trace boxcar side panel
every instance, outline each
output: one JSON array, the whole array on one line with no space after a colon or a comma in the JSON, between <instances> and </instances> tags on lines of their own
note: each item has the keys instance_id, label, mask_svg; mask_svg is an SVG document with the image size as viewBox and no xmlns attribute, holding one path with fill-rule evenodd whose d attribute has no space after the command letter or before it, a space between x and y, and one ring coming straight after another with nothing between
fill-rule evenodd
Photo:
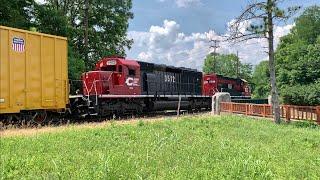
<instances>
[{"instance_id":1,"label":"boxcar side panel","mask_svg":"<svg viewBox=\"0 0 320 180\"><path fill-rule=\"evenodd\" d=\"M23 110L39 110L44 109L55 110L64 109L69 101L67 79L67 42L66 38L49 35L0 26L0 44L1 42L0 52L0 113L18 113Z\"/></svg>"},{"instance_id":2,"label":"boxcar side panel","mask_svg":"<svg viewBox=\"0 0 320 180\"><path fill-rule=\"evenodd\" d=\"M62 40L56 39L55 40L55 75L56 91L55 95L56 103L57 107L64 107L66 103L68 103L69 96L68 87L67 82L68 84L67 77L67 60L66 62L67 56L67 42Z\"/></svg>"},{"instance_id":3,"label":"boxcar side panel","mask_svg":"<svg viewBox=\"0 0 320 180\"><path fill-rule=\"evenodd\" d=\"M34 109L40 107L42 107L41 96L42 96L41 89L41 55L40 51L41 45L41 36L33 35L29 35L28 38L27 45L29 48L27 54L27 60L28 64L27 66L28 70L27 77L27 109Z\"/></svg>"},{"instance_id":4,"label":"boxcar side panel","mask_svg":"<svg viewBox=\"0 0 320 180\"><path fill-rule=\"evenodd\" d=\"M25 59L26 61L26 52L25 50L23 51L18 48L20 47L14 47L14 39L21 39L25 40L26 38L25 33L20 32L16 31L9 31L9 37L10 43L8 44L10 57L9 59L10 63L10 92L11 94L10 99L12 100L10 104L13 109L23 109L25 108L26 100L26 64Z\"/></svg>"},{"instance_id":5,"label":"boxcar side panel","mask_svg":"<svg viewBox=\"0 0 320 180\"><path fill-rule=\"evenodd\" d=\"M55 56L54 47L54 38L42 37L42 41L43 45L41 47L42 61L41 65L42 69L42 106L47 107L53 107L55 103L55 75L55 61L54 54Z\"/></svg>"},{"instance_id":6,"label":"boxcar side panel","mask_svg":"<svg viewBox=\"0 0 320 180\"><path fill-rule=\"evenodd\" d=\"M8 108L10 105L10 73L9 52L9 48L7 45L9 42L9 36L8 31L7 31L0 29L0 113L2 109L8 109Z\"/></svg>"}]
</instances>

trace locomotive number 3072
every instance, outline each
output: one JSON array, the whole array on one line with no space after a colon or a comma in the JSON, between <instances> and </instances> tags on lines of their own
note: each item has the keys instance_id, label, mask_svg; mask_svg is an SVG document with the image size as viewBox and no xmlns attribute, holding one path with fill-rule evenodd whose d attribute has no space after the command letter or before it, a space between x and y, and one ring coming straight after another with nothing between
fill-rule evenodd
<instances>
[{"instance_id":1,"label":"locomotive number 3072","mask_svg":"<svg viewBox=\"0 0 320 180\"><path fill-rule=\"evenodd\" d=\"M171 75L165 75L165 82L170 82L175 83L175 76Z\"/></svg>"}]
</instances>

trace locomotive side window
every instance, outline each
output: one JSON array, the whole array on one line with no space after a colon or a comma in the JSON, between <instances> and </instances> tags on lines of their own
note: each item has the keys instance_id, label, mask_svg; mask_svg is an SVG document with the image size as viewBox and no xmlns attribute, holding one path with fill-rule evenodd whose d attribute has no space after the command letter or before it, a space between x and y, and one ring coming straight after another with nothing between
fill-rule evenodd
<instances>
[{"instance_id":1,"label":"locomotive side window","mask_svg":"<svg viewBox=\"0 0 320 180\"><path fill-rule=\"evenodd\" d=\"M135 76L135 70L131 69L129 69L129 76Z\"/></svg>"},{"instance_id":2,"label":"locomotive side window","mask_svg":"<svg viewBox=\"0 0 320 180\"><path fill-rule=\"evenodd\" d=\"M119 66L118 71L119 72L121 73L122 71L122 66Z\"/></svg>"},{"instance_id":3,"label":"locomotive side window","mask_svg":"<svg viewBox=\"0 0 320 180\"><path fill-rule=\"evenodd\" d=\"M101 70L103 71L116 71L116 66L114 65L109 65L105 67L102 67Z\"/></svg>"}]
</instances>

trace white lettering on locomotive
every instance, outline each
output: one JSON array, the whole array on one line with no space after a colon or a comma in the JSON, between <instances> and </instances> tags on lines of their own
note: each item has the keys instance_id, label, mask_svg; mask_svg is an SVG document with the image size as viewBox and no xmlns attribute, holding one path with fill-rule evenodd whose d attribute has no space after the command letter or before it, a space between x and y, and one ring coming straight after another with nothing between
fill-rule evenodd
<instances>
[{"instance_id":1,"label":"white lettering on locomotive","mask_svg":"<svg viewBox=\"0 0 320 180\"><path fill-rule=\"evenodd\" d=\"M111 61L107 61L107 65L116 65L117 64L116 60L109 60Z\"/></svg>"},{"instance_id":2,"label":"white lettering on locomotive","mask_svg":"<svg viewBox=\"0 0 320 180\"><path fill-rule=\"evenodd\" d=\"M125 82L127 86L139 86L139 78L128 77Z\"/></svg>"},{"instance_id":3,"label":"white lettering on locomotive","mask_svg":"<svg viewBox=\"0 0 320 180\"><path fill-rule=\"evenodd\" d=\"M165 75L165 82L168 82L175 83L175 76L171 75Z\"/></svg>"},{"instance_id":4,"label":"white lettering on locomotive","mask_svg":"<svg viewBox=\"0 0 320 180\"><path fill-rule=\"evenodd\" d=\"M203 84L212 84L216 83L215 80L208 80L203 82L205 83Z\"/></svg>"}]
</instances>

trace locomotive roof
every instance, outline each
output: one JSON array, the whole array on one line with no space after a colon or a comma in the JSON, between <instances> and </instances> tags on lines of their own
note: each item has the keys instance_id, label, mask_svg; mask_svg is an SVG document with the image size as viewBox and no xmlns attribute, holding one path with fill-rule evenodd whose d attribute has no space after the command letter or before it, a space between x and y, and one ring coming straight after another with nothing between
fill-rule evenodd
<instances>
[{"instance_id":1,"label":"locomotive roof","mask_svg":"<svg viewBox=\"0 0 320 180\"><path fill-rule=\"evenodd\" d=\"M248 82L245 80L240 78L236 78L224 76L219 74L213 74L215 73L211 74L205 74L205 76L213 76L214 75L221 78L228 80L235 80L239 81Z\"/></svg>"},{"instance_id":2,"label":"locomotive roof","mask_svg":"<svg viewBox=\"0 0 320 180\"><path fill-rule=\"evenodd\" d=\"M165 70L163 69L176 72L187 71L196 72L200 72L196 69L193 69L184 67L180 67L170 66L163 64L157 64L146 62L140 61L136 61L140 64L141 68L145 69L152 68L160 70Z\"/></svg>"},{"instance_id":3,"label":"locomotive roof","mask_svg":"<svg viewBox=\"0 0 320 180\"><path fill-rule=\"evenodd\" d=\"M118 62L119 60L121 64L129 66L139 66L139 63L137 61L133 60L121 59L119 57Z\"/></svg>"},{"instance_id":4,"label":"locomotive roof","mask_svg":"<svg viewBox=\"0 0 320 180\"><path fill-rule=\"evenodd\" d=\"M234 78L221 75L217 74L217 76L222 78L230 80L233 80L244 81L240 78Z\"/></svg>"}]
</instances>

